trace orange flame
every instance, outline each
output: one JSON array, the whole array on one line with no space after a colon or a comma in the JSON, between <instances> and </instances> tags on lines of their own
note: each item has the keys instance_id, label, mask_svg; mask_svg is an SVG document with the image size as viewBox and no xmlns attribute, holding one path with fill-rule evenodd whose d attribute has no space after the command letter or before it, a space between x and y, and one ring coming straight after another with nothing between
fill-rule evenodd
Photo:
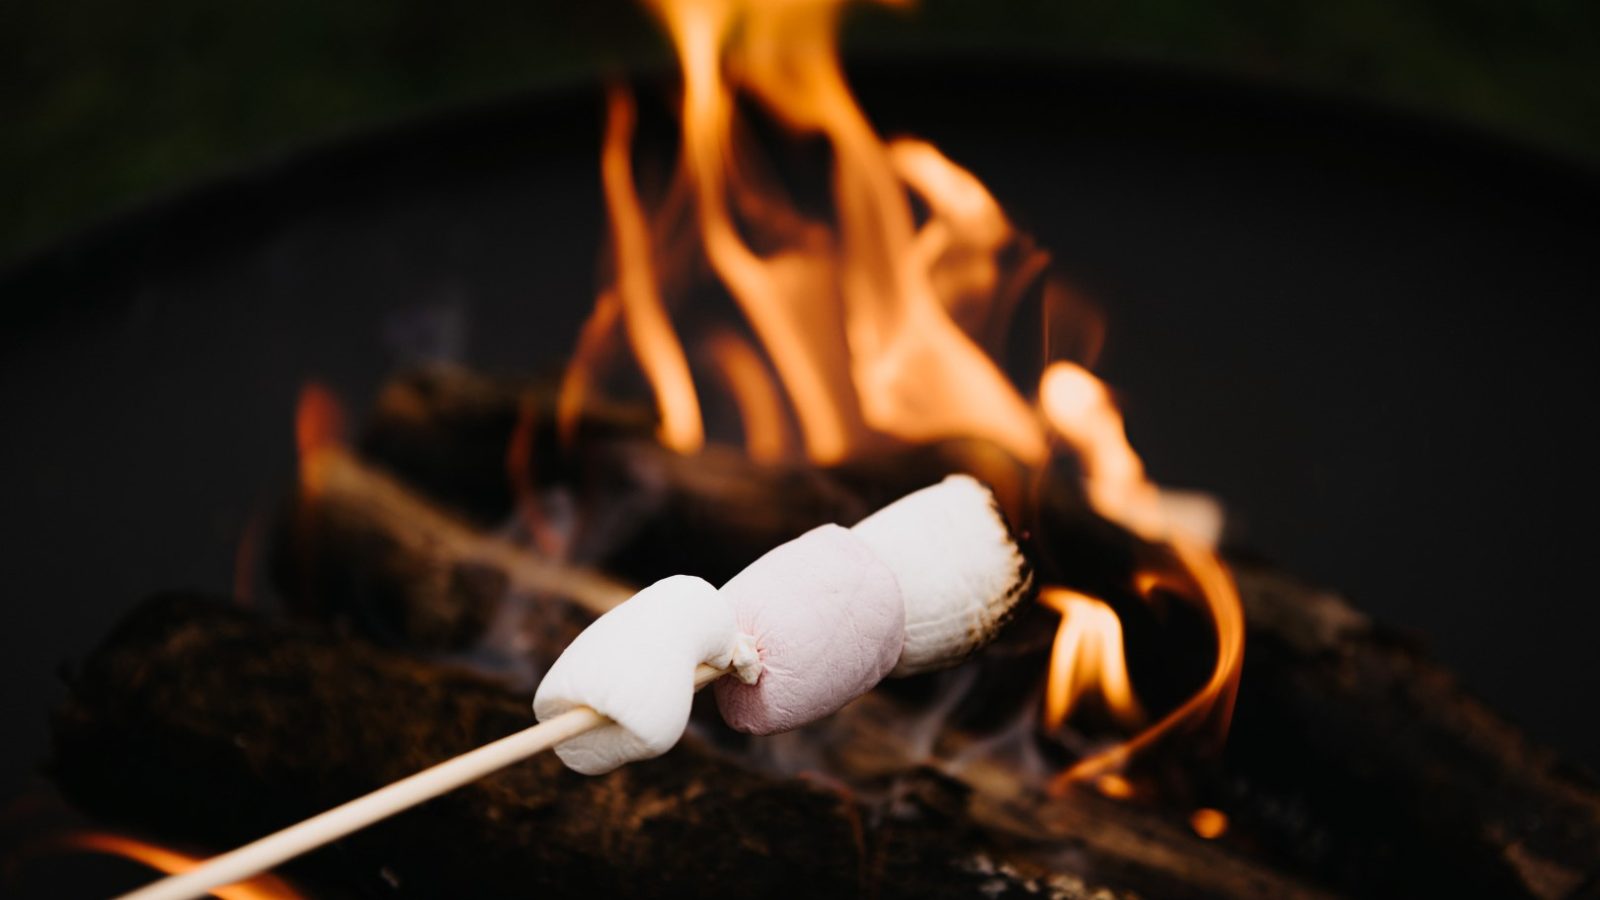
<instances>
[{"instance_id":1,"label":"orange flame","mask_svg":"<svg viewBox=\"0 0 1600 900\"><path fill-rule=\"evenodd\" d=\"M644 214L633 188L630 148L635 114L631 98L620 91L613 91L609 97L607 133L602 155L602 170L618 270L616 287L630 344L655 390L661 421L660 437L666 445L681 452L695 452L704 443L700 412L688 363L659 294L651 256L650 238Z\"/></svg>"},{"instance_id":2,"label":"orange flame","mask_svg":"<svg viewBox=\"0 0 1600 900\"><path fill-rule=\"evenodd\" d=\"M759 462L777 462L787 455L787 431L784 421L783 399L765 364L749 343L731 332L719 331L706 340L706 348L723 384L735 400L741 417L745 435L745 446L749 456Z\"/></svg>"},{"instance_id":3,"label":"orange flame","mask_svg":"<svg viewBox=\"0 0 1600 900\"><path fill-rule=\"evenodd\" d=\"M1125 727L1134 728L1144 720L1144 714L1133 692L1124 657L1121 623L1115 613L1099 600L1061 588L1045 588L1040 592L1039 601L1062 614L1062 619L1055 639L1046 686L1046 725L1053 729L1062 725L1080 700L1091 693L1098 694L1114 719Z\"/></svg>"},{"instance_id":4,"label":"orange flame","mask_svg":"<svg viewBox=\"0 0 1600 900\"><path fill-rule=\"evenodd\" d=\"M1127 441L1121 416L1104 385L1079 366L1059 361L1045 371L1041 385L1041 405L1047 422L1073 448L1083 467L1088 498L1098 512L1150 541L1167 544L1211 617L1218 645L1216 661L1209 679L1199 691L1131 740L1079 762L1056 779L1056 788L1121 767L1133 753L1181 728L1210 720L1219 735L1225 732L1231 714L1243 657L1244 627L1241 602L1230 574L1208 546L1169 521L1158 489L1146 479L1142 462ZM1160 577L1140 575L1141 587L1165 582Z\"/></svg>"},{"instance_id":5,"label":"orange flame","mask_svg":"<svg viewBox=\"0 0 1600 900\"><path fill-rule=\"evenodd\" d=\"M330 449L336 449L340 446L344 429L344 417L342 409L331 391L319 383L309 382L302 387L295 413L295 436L301 467L301 487L308 494L314 496L322 491L324 473L322 462Z\"/></svg>"},{"instance_id":6,"label":"orange flame","mask_svg":"<svg viewBox=\"0 0 1600 900\"><path fill-rule=\"evenodd\" d=\"M68 848L123 857L136 861L169 875L188 871L203 863L203 859L130 838L105 833L85 832L66 836L59 842ZM297 900L303 896L275 875L263 874L235 884L215 889L211 895L224 900Z\"/></svg>"},{"instance_id":7,"label":"orange flame","mask_svg":"<svg viewBox=\"0 0 1600 900\"><path fill-rule=\"evenodd\" d=\"M1173 732L1204 724L1225 730L1242 659L1244 626L1229 573L1212 551L1221 515L1191 498L1181 509L1149 481L1106 387L1077 364L1055 362L1042 373L1037 407L1025 400L992 359L1023 281L1041 271L1047 259L1018 235L983 183L923 140L881 140L850 93L837 55L835 31L843 0L647 0L676 47L683 83L678 169L672 192L656 211L646 211L631 173L632 103L618 91L610 96L602 168L617 273L596 303L564 379L558 413L565 438L617 345L625 345L654 392L664 444L688 453L707 440L692 373L667 311L685 287L663 273L690 269L678 256L699 254L742 313L755 346L722 331L694 337L738 404L747 452L761 461L784 458L793 442L814 463L836 463L886 440L924 442L952 437L985 438L1032 467L1048 463L1054 442L1080 458L1088 500L1101 515L1172 551L1180 593L1195 597L1215 623L1218 649L1214 671L1195 695L1125 743L1077 763L1062 781L1111 777L1135 751ZM1096 692L1126 728L1142 720L1123 665L1120 626L1109 608L1087 597L1052 590L1043 599L1064 614L1050 677L1048 721L1063 720L1086 693ZM800 211L764 171L738 116L748 99L794 134L821 140L831 152L832 215L817 218ZM1069 340L1052 318L1070 299L1046 288L1042 344L1059 358L1072 345L1092 356L1099 330Z\"/></svg>"},{"instance_id":8,"label":"orange flame","mask_svg":"<svg viewBox=\"0 0 1600 900\"><path fill-rule=\"evenodd\" d=\"M1028 405L951 314L983 305L998 281L995 254L1012 234L999 209L975 178L920 141L884 145L853 101L840 68L833 35L839 0L655 0L652 4L678 48L684 83L681 167L695 198L701 250L745 315L789 394L808 456L819 462L837 462L879 434L916 442L956 436L988 437L1027 462L1043 461L1046 440ZM667 444L686 451L699 447L699 413L674 333L656 326L666 320L651 267L647 228L625 166L631 107L614 95L603 161L618 266L617 289L626 312L620 324L658 399ZM832 148L836 229L802 216L734 154L736 95L751 95L794 132L822 136ZM932 214L919 230L912 213L911 194L922 196ZM586 373L568 376L574 392L594 379ZM573 365L589 368L594 360L576 357Z\"/></svg>"},{"instance_id":9,"label":"orange flame","mask_svg":"<svg viewBox=\"0 0 1600 900\"><path fill-rule=\"evenodd\" d=\"M533 462L535 450L538 404L536 395L530 390L519 399L517 417L507 447L505 463L507 478L515 499L515 509L535 546L548 557L559 558L562 552L562 539L546 518L537 490Z\"/></svg>"}]
</instances>

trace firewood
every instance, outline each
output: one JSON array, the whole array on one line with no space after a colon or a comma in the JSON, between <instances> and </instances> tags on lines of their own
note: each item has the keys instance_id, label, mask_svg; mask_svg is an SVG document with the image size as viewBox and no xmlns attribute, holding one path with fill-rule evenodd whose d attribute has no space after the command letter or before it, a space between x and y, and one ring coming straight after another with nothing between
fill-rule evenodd
<instances>
[{"instance_id":1,"label":"firewood","mask_svg":"<svg viewBox=\"0 0 1600 900\"><path fill-rule=\"evenodd\" d=\"M282 518L273 564L277 581L294 610L319 619L349 619L363 633L428 649L445 650L469 646L481 636L507 595L559 598L570 602L548 607L562 614L554 626L568 640L591 618L625 599L632 591L611 578L579 566L557 564L509 540L484 532L340 447L330 445L302 464L316 466L315 489L296 492Z\"/></svg>"},{"instance_id":2,"label":"firewood","mask_svg":"<svg viewBox=\"0 0 1600 900\"><path fill-rule=\"evenodd\" d=\"M986 481L1003 492L1016 477L1014 464L980 441L954 441L930 447L887 446L867 458L824 469L804 465L756 463L737 448L713 444L690 456L665 449L656 439L647 408L612 405L586 406L568 444L557 437L556 396L547 383L485 376L458 369L427 369L399 376L384 386L357 443L358 457L478 524L498 525L517 514L518 488L507 468L524 472L532 485L564 492L583 513L567 556L627 581L642 583L685 571L721 583L770 548L825 522L852 523L894 499L952 473L981 466ZM509 467L508 451L524 454ZM533 439L519 440L518 427Z\"/></svg>"},{"instance_id":3,"label":"firewood","mask_svg":"<svg viewBox=\"0 0 1600 900\"><path fill-rule=\"evenodd\" d=\"M1556 897L1600 889L1600 798L1591 779L1535 745L1479 702L1412 642L1375 625L1342 601L1259 567L1237 566L1249 627L1243 684L1231 738L1218 766L1200 769L1191 789L1230 809L1235 839L1318 878L1363 893L1470 892L1488 886L1510 896ZM636 528L596 564L639 581L678 571L725 577L769 547L823 521L852 522L851 511L870 508L872 491L895 491L977 462L1004 480L1005 464L972 444L896 450L829 471L756 465L733 452L686 458L665 450L641 432L618 433L585 448L588 484L615 483L618 496L655 484L655 505L632 508ZM1036 542L1048 542L1043 574L1106 596L1132 625L1148 613L1139 601L1117 593L1135 559L1151 550L1091 513L1058 478L1036 497L1029 526ZM1010 666L984 665L978 677L1010 685L1011 691L986 697L1022 695L1043 670L1051 617L1026 615L991 658L1010 654ZM458 403L452 390L439 388L428 396L448 410ZM410 472L409 466L375 440L367 449Z\"/></svg>"},{"instance_id":4,"label":"firewood","mask_svg":"<svg viewBox=\"0 0 1600 900\"><path fill-rule=\"evenodd\" d=\"M1533 742L1463 687L1452 673L1426 656L1419 639L1384 628L1337 597L1265 568L1239 565L1236 572L1250 625L1250 644L1232 733L1217 776L1238 824L1252 831L1264 846L1304 867L1331 870L1331 877L1347 885L1378 883L1395 895L1480 894L1550 898L1600 895L1600 790L1592 776Z\"/></svg>"},{"instance_id":5,"label":"firewood","mask_svg":"<svg viewBox=\"0 0 1600 900\"><path fill-rule=\"evenodd\" d=\"M390 886L421 896L868 896L873 897L1120 896L1072 873L1017 866L993 851L966 811L966 789L927 770L914 770L881 782L872 801L823 781L765 776L730 763L691 739L666 757L593 778L574 775L548 755L529 760L312 854L289 872L340 889L387 892ZM214 844L239 843L520 728L532 718L525 699L480 676L386 651L306 625L271 622L218 602L169 594L138 607L72 679L70 697L55 719L54 777L72 802L100 817L176 840Z\"/></svg>"},{"instance_id":6,"label":"firewood","mask_svg":"<svg viewBox=\"0 0 1600 900\"><path fill-rule=\"evenodd\" d=\"M383 384L357 443L360 452L386 469L403 474L407 482L438 503L459 510L477 525L495 525L512 515L516 501L514 473L521 470L540 483L572 483L576 478L574 464L582 462L558 437L555 411L557 382L549 378L485 375L460 367L436 366L407 372ZM648 406L613 405L590 401L573 436L586 443L622 438L648 439L654 432L654 417ZM514 467L507 455L514 450L520 457Z\"/></svg>"}]
</instances>

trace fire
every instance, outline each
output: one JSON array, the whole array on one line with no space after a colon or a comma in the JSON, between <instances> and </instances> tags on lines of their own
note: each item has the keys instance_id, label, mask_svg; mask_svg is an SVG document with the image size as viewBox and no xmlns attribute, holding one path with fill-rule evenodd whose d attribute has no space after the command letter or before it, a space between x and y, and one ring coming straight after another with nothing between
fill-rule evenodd
<instances>
[{"instance_id":1,"label":"fire","mask_svg":"<svg viewBox=\"0 0 1600 900\"><path fill-rule=\"evenodd\" d=\"M296 444L301 465L301 482L303 490L313 496L321 492L323 481L322 461L328 450L340 446L344 427L343 411L333 393L322 385L314 382L308 382L302 388L296 408L295 421Z\"/></svg>"},{"instance_id":2,"label":"fire","mask_svg":"<svg viewBox=\"0 0 1600 900\"><path fill-rule=\"evenodd\" d=\"M691 0L651 3L678 46L684 84L680 176L692 190L701 252L742 311L777 372L797 418L806 453L817 462L837 462L881 435L917 442L957 436L987 437L1030 463L1044 460L1046 443L1031 410L986 353L956 323L950 312L980 304L995 282L993 251L1010 237L1009 227L977 180L919 141L887 145L876 135L848 92L833 44L838 3L831 0ZM621 329L654 389L668 446L692 451L703 439L698 405L676 335L665 323L658 283L651 271L650 237L625 163L632 107L613 94L602 166L618 272L590 323L595 331ZM797 133L822 137L832 147L836 227L804 216L736 155L735 100L743 94ZM922 197L933 214L919 228L913 215L912 194ZM593 379L587 374L567 379L573 393Z\"/></svg>"},{"instance_id":3,"label":"fire","mask_svg":"<svg viewBox=\"0 0 1600 900\"><path fill-rule=\"evenodd\" d=\"M1043 329L1043 351L1054 356L1031 403L995 363L1017 299L1048 262L1014 227L981 181L924 140L881 140L851 95L838 58L835 31L844 0L646 0L676 47L682 81L679 157L671 185L657 201L641 196L631 168L634 104L621 90L610 94L602 166L614 270L582 332L558 400L558 418L568 438L586 397L599 389L626 349L654 395L664 445L692 454L708 440L696 379L697 364L725 386L739 412L746 451L761 462L802 456L817 464L833 464L887 444L969 437L986 440L1038 471L1059 451L1078 458L1088 501L1099 515L1168 550L1171 564L1141 576L1201 605L1216 626L1217 658L1211 677L1192 697L1112 749L1080 761L1059 782L1113 778L1132 753L1179 730L1226 729L1242 658L1244 625L1232 579L1213 551L1221 513L1192 497L1179 504L1149 480L1107 388L1083 367L1060 360L1067 346L1098 347L1099 330L1068 336L1054 320ZM1086 695L1097 694L1118 724L1132 732L1146 719L1133 693L1123 656L1120 622L1104 602L1053 588L1040 599L1063 614L1048 681L1046 722L1058 726ZM816 140L830 151L831 212L825 216L801 210L767 171L741 115L754 107L798 137ZM706 267L742 314L744 329L680 327L671 314L689 300L687 273ZM1064 297L1046 290L1047 319Z\"/></svg>"},{"instance_id":4,"label":"fire","mask_svg":"<svg viewBox=\"0 0 1600 900\"><path fill-rule=\"evenodd\" d=\"M66 836L59 841L68 848L123 857L136 861L169 875L185 872L201 864L205 860L152 844L108 833L85 832ZM302 895L277 876L263 874L229 886L216 889L211 895L224 900L298 900Z\"/></svg>"},{"instance_id":5,"label":"fire","mask_svg":"<svg viewBox=\"0 0 1600 900\"><path fill-rule=\"evenodd\" d=\"M760 462L777 462L789 455L788 438L782 395L759 354L740 336L729 331L713 333L705 345L724 387L733 396L742 420L746 450L751 458Z\"/></svg>"},{"instance_id":6,"label":"fire","mask_svg":"<svg viewBox=\"0 0 1600 900\"><path fill-rule=\"evenodd\" d=\"M631 98L615 90L609 101L607 135L602 155L602 171L615 250L618 256L616 294L620 301L625 332L636 356L654 388L661 417L661 438L666 445L684 453L698 450L704 441L700 412L687 360L663 306L652 264L650 238L644 216L634 190L630 154L634 114Z\"/></svg>"},{"instance_id":7,"label":"fire","mask_svg":"<svg viewBox=\"0 0 1600 900\"><path fill-rule=\"evenodd\" d=\"M1208 722L1218 735L1224 734L1231 714L1243 657L1244 622L1241 603L1229 572L1208 545L1170 520L1159 491L1145 476L1143 463L1127 441L1122 418L1104 384L1081 368L1068 362L1052 363L1042 378L1040 400L1043 414L1055 432L1072 447L1082 466L1089 500L1099 513L1151 542L1166 544L1212 619L1218 646L1216 662L1206 684L1194 695L1127 742L1079 762L1056 779L1056 788L1121 767L1135 752L1182 728ZM1135 582L1148 589L1169 584L1166 573L1138 573Z\"/></svg>"},{"instance_id":8,"label":"fire","mask_svg":"<svg viewBox=\"0 0 1600 900\"><path fill-rule=\"evenodd\" d=\"M534 544L542 553L553 558L561 558L563 551L563 542L557 530L547 521L538 495L533 467L535 437L538 409L537 397L530 391L519 400L517 417L507 448L505 460L507 479L515 498L517 513Z\"/></svg>"},{"instance_id":9,"label":"fire","mask_svg":"<svg viewBox=\"0 0 1600 900\"><path fill-rule=\"evenodd\" d=\"M1125 663L1121 622L1110 608L1099 600L1061 588L1046 588L1040 592L1039 601L1061 613L1062 620L1056 636L1046 685L1045 712L1047 728L1060 727L1081 699L1090 693L1098 694L1113 718L1124 727L1134 728L1144 720L1144 714L1134 694Z\"/></svg>"}]
</instances>

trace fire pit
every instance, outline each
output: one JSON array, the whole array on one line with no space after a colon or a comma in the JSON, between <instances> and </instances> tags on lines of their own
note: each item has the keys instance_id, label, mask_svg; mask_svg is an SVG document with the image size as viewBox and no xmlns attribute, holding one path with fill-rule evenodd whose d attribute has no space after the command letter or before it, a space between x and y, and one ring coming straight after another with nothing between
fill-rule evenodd
<instances>
[{"instance_id":1,"label":"fire pit","mask_svg":"<svg viewBox=\"0 0 1600 900\"><path fill-rule=\"evenodd\" d=\"M58 386L51 404L20 407L24 434L96 433L10 467L54 499L62 478L117 484L115 510L41 502L35 539L86 528L106 564L24 565L13 582L25 594L89 598L100 624L148 589L202 583L210 596L164 593L138 605L73 672L54 722L53 781L99 824L162 846L217 852L527 725L531 686L592 617L656 578L690 572L719 585L771 548L825 521L849 524L891 499L961 470L991 485L1036 564L1039 589L996 643L959 668L888 683L832 716L780 737L749 738L701 714L668 756L585 780L543 755L302 859L284 872L305 893L940 895L1357 896L1446 892L1558 897L1594 890L1600 804L1593 785L1521 736L1401 636L1242 549L1263 548L1307 571L1394 598L1419 588L1465 607L1510 582L1541 585L1525 561L1584 543L1556 509L1534 533L1495 536L1509 563L1452 569L1464 496L1490 521L1522 521L1541 479L1592 495L1581 466L1519 464L1522 490L1502 494L1482 462L1532 443L1575 454L1543 414L1581 393L1579 331L1556 305L1593 290L1594 182L1582 173L1493 144L1323 103L1130 71L898 66L864 70L863 103L890 142L879 144L814 47L767 71L745 59L739 95L691 63L685 85L534 99L375 137L184 197L11 273L8 295L33 301L10 370ZM1439 608L1393 600L1386 615L1429 628L1463 658L1496 620L1458 625ZM1578 647L1592 610L1561 610L1572 627L1495 649L1507 658ZM1227 521L1207 497L1157 488L1144 473L1206 488L1242 514ZM1543 315L1504 322L1505 297L1532 284ZM1540 676L1590 688L1594 675L1548 662ZM1128 398L1133 443L1093 365ZM1566 704L1535 697L1512 705L1533 721ZM506 373L572 352L545 378ZM1535 328L1539 349L1487 342ZM1370 547L1404 539L1406 567ZM703 23L669 18L687 47ZM149 374L110 385L97 366ZM1576 747L1595 738L1581 722L1562 735ZM591 308L593 258L604 289Z\"/></svg>"}]
</instances>

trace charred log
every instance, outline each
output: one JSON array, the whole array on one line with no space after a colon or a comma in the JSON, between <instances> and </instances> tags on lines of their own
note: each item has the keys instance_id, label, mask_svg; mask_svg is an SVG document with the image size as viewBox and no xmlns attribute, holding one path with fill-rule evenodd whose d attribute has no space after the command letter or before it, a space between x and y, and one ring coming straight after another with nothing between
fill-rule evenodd
<instances>
[{"instance_id":1,"label":"charred log","mask_svg":"<svg viewBox=\"0 0 1600 900\"><path fill-rule=\"evenodd\" d=\"M1600 895L1600 793L1589 778L1533 744L1474 698L1417 647L1375 625L1336 598L1260 569L1238 569L1249 629L1243 686L1230 740L1220 764L1202 768L1179 788L1234 815L1229 843L1293 867L1311 878L1364 894L1470 893L1487 888L1508 896ZM648 505L626 507L630 528L593 553L601 565L640 583L681 570L724 578L772 546L824 521L845 521L948 470L978 466L1005 490L1008 463L969 445L895 451L830 471L758 466L733 453L681 458L638 432L615 431L585 446L580 460L559 471L579 490L653 496ZM1029 529L1049 577L1105 597L1120 609L1134 645L1147 609L1121 587L1134 560L1152 551L1086 511L1080 497L1056 484L1030 496ZM1011 686L982 696L1028 698L1027 682L1042 673L1052 618L1024 615L981 669L980 684ZM409 474L417 465L374 437L392 429L374 425L367 447ZM425 398L445 412L461 406L460 387L434 385ZM396 526L387 515L363 519L378 533ZM433 479L461 470L439 457ZM424 610L440 601L415 593L411 601ZM357 509L369 504L358 489L347 498ZM1163 668L1181 670L1187 661L1166 657ZM585 502L604 507L607 498L590 495ZM375 423L392 415L380 408Z\"/></svg>"},{"instance_id":2,"label":"charred log","mask_svg":"<svg viewBox=\"0 0 1600 900\"><path fill-rule=\"evenodd\" d=\"M1250 629L1250 642L1234 725L1220 773L1223 802L1262 847L1344 885L1376 887L1394 895L1481 894L1550 898L1600 895L1600 789L1591 776L1534 743L1460 685L1454 674L1428 658L1416 640L1386 630L1336 597L1264 570L1242 567L1237 572Z\"/></svg>"},{"instance_id":3,"label":"charred log","mask_svg":"<svg viewBox=\"0 0 1600 900\"><path fill-rule=\"evenodd\" d=\"M690 738L668 756L597 778L577 777L547 753L367 830L302 860L294 871L320 882L362 892L439 896L842 896L891 897L1116 896L1074 875L1015 866L993 850L968 812L967 788L925 769L883 780L873 801L814 780L763 776L725 761ZM98 817L173 839L209 845L241 843L531 723L526 700L479 676L384 651L308 626L269 622L227 606L191 597L154 598L129 616L72 680L70 697L55 719L54 777L69 798Z\"/></svg>"},{"instance_id":4,"label":"charred log","mask_svg":"<svg viewBox=\"0 0 1600 900\"><path fill-rule=\"evenodd\" d=\"M483 531L339 447L326 447L301 464L316 471L290 500L279 526L273 565L275 578L294 611L310 618L348 624L353 630L379 640L433 650L456 650L476 643L508 596L568 601L545 605L556 613L554 626L567 641L591 618L626 598L630 591L612 579L581 567L556 564L512 541Z\"/></svg>"}]
</instances>

